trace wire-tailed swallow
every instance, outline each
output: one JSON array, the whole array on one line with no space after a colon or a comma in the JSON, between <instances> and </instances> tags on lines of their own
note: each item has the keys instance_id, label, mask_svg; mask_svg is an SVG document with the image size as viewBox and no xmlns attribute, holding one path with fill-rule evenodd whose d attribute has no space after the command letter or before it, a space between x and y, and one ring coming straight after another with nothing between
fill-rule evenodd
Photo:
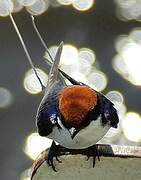
<instances>
[{"instance_id":1,"label":"wire-tailed swallow","mask_svg":"<svg viewBox=\"0 0 141 180\"><path fill-rule=\"evenodd\" d=\"M62 71L58 69L63 43L61 43L57 51L56 56L53 63L50 71L48 80L44 96L39 106L37 113L37 126L39 134L46 137L50 138L58 143L62 146L71 149L84 149L94 145L106 134L110 127L118 128L117 127L119 120L116 109L114 107L113 103L109 100L102 94L93 89L89 86L75 80ZM57 150L54 141L53 143L47 161L49 165L51 165L55 171L55 168L53 162L53 156L57 156ZM73 84L69 86L66 85L64 78L66 78Z\"/></svg>"}]
</instances>

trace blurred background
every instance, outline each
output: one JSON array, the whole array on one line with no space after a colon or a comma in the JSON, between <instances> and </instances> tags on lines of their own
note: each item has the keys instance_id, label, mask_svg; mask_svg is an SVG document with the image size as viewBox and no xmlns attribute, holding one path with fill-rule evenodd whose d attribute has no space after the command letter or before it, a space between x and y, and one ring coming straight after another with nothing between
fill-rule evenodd
<instances>
[{"instance_id":1,"label":"blurred background","mask_svg":"<svg viewBox=\"0 0 141 180\"><path fill-rule=\"evenodd\" d=\"M49 68L44 59L49 58L36 34L32 25L30 14L34 15L36 24L42 36L46 42L53 57L54 56L58 45L63 40L65 44L62 52L60 68L73 77L89 85L95 89L104 93L116 106L120 119L119 127L117 130L111 129L107 134L100 142L101 143L128 145L140 145L141 143L141 85L141 0L47 0L0 0L0 120L1 124L0 135L0 161L1 165L0 172L0 176L2 180L29 180L29 168L34 160L40 152L50 146L51 142L49 139L39 137L36 131L35 118L37 109L42 97L41 88L28 62L20 42L9 18L9 11L12 13L26 44L41 79L45 85L48 77Z\"/></svg>"}]
</instances>

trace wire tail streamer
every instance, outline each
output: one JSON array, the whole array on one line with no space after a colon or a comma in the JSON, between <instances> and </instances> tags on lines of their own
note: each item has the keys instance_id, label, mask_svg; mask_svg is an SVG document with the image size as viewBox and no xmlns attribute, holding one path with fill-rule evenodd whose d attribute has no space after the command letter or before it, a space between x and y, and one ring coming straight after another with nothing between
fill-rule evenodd
<instances>
[{"instance_id":1,"label":"wire tail streamer","mask_svg":"<svg viewBox=\"0 0 141 180\"><path fill-rule=\"evenodd\" d=\"M43 46L47 52L50 58L51 59L47 59L45 60L47 63L48 64L51 66L52 62L54 61L52 56L51 53L50 53L46 43L45 42L40 33L36 25L34 16L31 15L32 23L35 31L41 42ZM78 82L76 81L68 75L63 71L59 69L59 70L63 76L67 78L72 84L78 84Z\"/></svg>"},{"instance_id":2,"label":"wire tail streamer","mask_svg":"<svg viewBox=\"0 0 141 180\"><path fill-rule=\"evenodd\" d=\"M31 56L30 56L26 46L22 37L21 33L20 33L16 23L11 13L9 11L9 15L12 23L17 34L19 38L21 43L26 55L31 67L33 70L42 88L42 90L45 88L44 85L43 85L41 80L40 77L39 77L35 67L32 61Z\"/></svg>"},{"instance_id":3,"label":"wire tail streamer","mask_svg":"<svg viewBox=\"0 0 141 180\"><path fill-rule=\"evenodd\" d=\"M35 19L34 19L34 16L31 15L32 23L36 33L37 33L37 35L39 38L42 44L43 45L49 56L49 58L51 59L48 61L53 62L54 61L52 56L51 53L49 51L48 47L47 47L47 45L42 37L35 23ZM51 60L51 61L50 60Z\"/></svg>"}]
</instances>

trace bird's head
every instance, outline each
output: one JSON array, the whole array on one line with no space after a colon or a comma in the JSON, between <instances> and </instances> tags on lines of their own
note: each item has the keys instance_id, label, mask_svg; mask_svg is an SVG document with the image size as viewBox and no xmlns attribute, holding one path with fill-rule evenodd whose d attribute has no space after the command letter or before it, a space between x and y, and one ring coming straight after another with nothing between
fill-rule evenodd
<instances>
[{"instance_id":1,"label":"bird's head","mask_svg":"<svg viewBox=\"0 0 141 180\"><path fill-rule=\"evenodd\" d=\"M89 112L96 106L97 102L97 95L95 91L89 87L88 86L72 85L73 86L69 86L60 91L59 98L59 110L61 114L63 117L64 122L67 127L70 127L79 128L81 124L84 120L88 112Z\"/></svg>"}]
</instances>

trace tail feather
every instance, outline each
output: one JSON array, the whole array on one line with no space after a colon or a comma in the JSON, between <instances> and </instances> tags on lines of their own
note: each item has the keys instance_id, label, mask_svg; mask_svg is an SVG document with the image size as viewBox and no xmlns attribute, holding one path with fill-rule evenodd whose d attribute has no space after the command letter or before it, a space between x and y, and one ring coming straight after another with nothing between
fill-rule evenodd
<instances>
[{"instance_id":1,"label":"tail feather","mask_svg":"<svg viewBox=\"0 0 141 180\"><path fill-rule=\"evenodd\" d=\"M61 42L58 48L54 61L52 64L49 74L47 85L45 90L48 91L53 84L58 80L58 68L60 61L60 59L63 47L63 42Z\"/></svg>"}]
</instances>

